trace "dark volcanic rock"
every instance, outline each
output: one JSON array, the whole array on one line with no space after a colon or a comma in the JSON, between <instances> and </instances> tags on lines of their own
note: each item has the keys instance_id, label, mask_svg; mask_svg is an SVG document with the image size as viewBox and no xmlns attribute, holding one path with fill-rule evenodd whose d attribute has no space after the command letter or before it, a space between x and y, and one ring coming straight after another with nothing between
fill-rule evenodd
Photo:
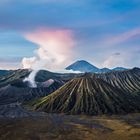
<instances>
[{"instance_id":1,"label":"dark volcanic rock","mask_svg":"<svg viewBox=\"0 0 140 140\"><path fill-rule=\"evenodd\" d=\"M28 117L39 116L43 116L46 114L42 113L28 111L23 108L20 103L10 103L12 104L0 105L0 118L17 118Z\"/></svg>"},{"instance_id":2,"label":"dark volcanic rock","mask_svg":"<svg viewBox=\"0 0 140 140\"><path fill-rule=\"evenodd\" d=\"M62 83L55 81L50 86L46 87L41 86L36 88L31 88L24 85L20 84L17 85L17 83L15 84L6 86L2 88L0 88L0 105L3 104L7 104L15 102L19 102L21 103L25 101L28 101L33 99L37 99L37 98L45 96L53 92L63 85Z\"/></svg>"},{"instance_id":3,"label":"dark volcanic rock","mask_svg":"<svg viewBox=\"0 0 140 140\"><path fill-rule=\"evenodd\" d=\"M62 86L63 82L62 84L60 81L53 80L54 82L47 86L43 84L42 86L40 83L40 87L34 88L32 88L28 87L28 83L25 83L19 80L19 81L14 82L12 85L9 85L2 88L0 88L0 116L3 117L8 117L12 118L21 117L31 116L32 114L32 112L27 111L21 107L21 104L27 101L29 101L33 99L38 99L38 98L46 96L51 93L58 89L58 88Z\"/></svg>"}]
</instances>

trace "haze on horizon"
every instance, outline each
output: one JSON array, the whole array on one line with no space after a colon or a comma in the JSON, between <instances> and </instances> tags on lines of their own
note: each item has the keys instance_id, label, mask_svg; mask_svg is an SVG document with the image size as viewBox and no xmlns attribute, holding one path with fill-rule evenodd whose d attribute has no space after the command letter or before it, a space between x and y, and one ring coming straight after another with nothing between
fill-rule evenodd
<instances>
[{"instance_id":1,"label":"haze on horizon","mask_svg":"<svg viewBox=\"0 0 140 140\"><path fill-rule=\"evenodd\" d=\"M77 60L83 59L88 61L99 68L104 67L112 68L118 66L129 67L140 67L140 19L139 15L140 11L140 0L104 0L106 1L98 0L81 0L77 1L73 0L7 0L1 0L0 3L0 69L11 69L22 68L22 64L26 68L36 68L36 65L48 69L61 69L73 62Z\"/></svg>"}]
</instances>

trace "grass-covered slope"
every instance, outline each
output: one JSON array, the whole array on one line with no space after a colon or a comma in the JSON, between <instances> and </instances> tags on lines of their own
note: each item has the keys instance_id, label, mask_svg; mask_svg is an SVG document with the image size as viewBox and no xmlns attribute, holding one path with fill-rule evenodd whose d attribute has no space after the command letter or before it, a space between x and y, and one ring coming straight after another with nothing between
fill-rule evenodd
<instances>
[{"instance_id":1,"label":"grass-covered slope","mask_svg":"<svg viewBox=\"0 0 140 140\"><path fill-rule=\"evenodd\" d=\"M50 95L35 101L30 104L33 108L35 110L44 111L50 113L56 113L77 114L86 114L91 115L108 114L112 114L125 113L139 111L140 109L139 105L136 104L137 102L135 98L130 96L132 95L131 94L127 94L116 88L115 88L106 82L100 79L96 79L96 78L92 79L87 76L85 76L80 78L76 78L67 83L62 87Z\"/></svg>"}]
</instances>

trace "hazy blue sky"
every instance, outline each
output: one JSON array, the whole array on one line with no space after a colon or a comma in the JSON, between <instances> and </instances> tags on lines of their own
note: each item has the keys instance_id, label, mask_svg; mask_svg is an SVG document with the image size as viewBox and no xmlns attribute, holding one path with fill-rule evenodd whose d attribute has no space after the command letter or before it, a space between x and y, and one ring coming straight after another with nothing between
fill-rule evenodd
<instances>
[{"instance_id":1,"label":"hazy blue sky","mask_svg":"<svg viewBox=\"0 0 140 140\"><path fill-rule=\"evenodd\" d=\"M72 51L73 53L71 62L79 59L83 59L87 60L95 65L99 67L113 67L117 66L132 67L140 67L140 0L0 0L0 68L16 68L21 67L21 61L23 57L34 57L34 50L38 47L38 43L32 41L25 36L25 34L31 34L35 31L41 28L48 30L52 29L55 30L68 30L72 32L74 40L76 43Z\"/></svg>"}]
</instances>

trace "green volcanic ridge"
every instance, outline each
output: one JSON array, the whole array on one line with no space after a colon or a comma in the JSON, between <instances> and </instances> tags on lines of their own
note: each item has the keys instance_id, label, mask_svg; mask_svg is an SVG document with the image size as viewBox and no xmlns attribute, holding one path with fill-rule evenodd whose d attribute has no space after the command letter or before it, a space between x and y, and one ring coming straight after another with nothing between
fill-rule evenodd
<instances>
[{"instance_id":1,"label":"green volcanic ridge","mask_svg":"<svg viewBox=\"0 0 140 140\"><path fill-rule=\"evenodd\" d=\"M34 110L40 111L44 111L48 113L55 113L76 114L96 115L105 114L120 114L134 112L138 112L140 111L140 107L139 103L140 99L140 93L139 95L140 87L139 89L140 83L140 79L139 77L140 73L140 69L135 68L135 69L122 72L113 72L105 74L86 74L83 76L79 78L75 78L68 82L63 86L51 94L38 100L36 100L30 103L30 105L33 109Z\"/></svg>"}]
</instances>

